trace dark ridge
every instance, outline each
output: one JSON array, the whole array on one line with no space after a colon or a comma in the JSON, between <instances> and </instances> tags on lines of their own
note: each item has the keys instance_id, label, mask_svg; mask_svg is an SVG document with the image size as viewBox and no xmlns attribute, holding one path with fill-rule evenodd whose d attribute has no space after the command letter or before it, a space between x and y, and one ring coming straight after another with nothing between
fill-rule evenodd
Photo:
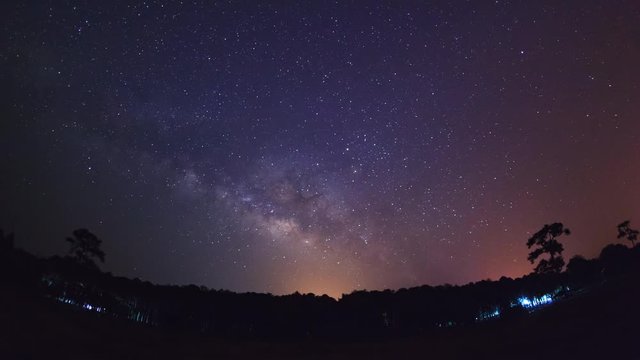
<instances>
[{"instance_id":1,"label":"dark ridge","mask_svg":"<svg viewBox=\"0 0 640 360\"><path fill-rule=\"evenodd\" d=\"M134 352L146 347L143 343L165 337L180 339L181 346L192 343L205 353L210 353L206 343L222 344L230 352L236 344L246 344L256 352L266 341L272 345L304 349L312 344L346 347L354 351L364 344L372 344L385 349L401 345L405 351L415 351L427 342L435 347L435 352L444 351L441 342L450 346L453 353L464 352L455 344L466 341L476 347L487 341L488 350L497 347L506 352L520 350L517 345L539 337L548 338L548 347L568 354L579 341L596 337L600 343L618 344L609 350L632 354L631 338L637 335L640 263L640 245L630 248L618 244L605 247L598 258L588 260L578 256L571 259L565 272L533 274L514 279L504 277L497 281L482 281L461 286L424 286L394 291L356 291L337 300L330 297L296 293L282 296L254 293L236 293L196 286L163 286L144 281L115 276L67 257L39 258L13 247L12 238L3 237L1 257L3 293L2 322L9 337L4 340L3 351L44 351L39 347L25 347L27 342L67 336L74 338L86 328L96 335L100 344L120 343ZM148 344L150 352L160 351L165 347ZM93 354L93 349L84 344L79 347ZM60 327L62 334L51 330Z\"/></svg>"}]
</instances>

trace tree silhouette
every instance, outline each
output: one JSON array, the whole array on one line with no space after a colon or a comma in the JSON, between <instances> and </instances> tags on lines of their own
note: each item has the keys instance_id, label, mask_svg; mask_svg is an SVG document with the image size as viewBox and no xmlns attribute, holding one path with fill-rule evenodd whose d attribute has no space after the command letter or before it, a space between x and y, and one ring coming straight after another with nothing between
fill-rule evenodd
<instances>
[{"instance_id":1,"label":"tree silhouette","mask_svg":"<svg viewBox=\"0 0 640 360\"><path fill-rule=\"evenodd\" d=\"M628 220L621 223L617 226L618 233L617 237L618 239L626 237L627 240L631 241L633 248L635 245L635 241L637 241L638 236L640 232L637 230L630 228L630 220Z\"/></svg>"},{"instance_id":2,"label":"tree silhouette","mask_svg":"<svg viewBox=\"0 0 640 360\"><path fill-rule=\"evenodd\" d=\"M527 241L527 246L530 250L534 246L538 247L528 254L528 260L533 264L541 255L546 254L550 255L548 259L542 259L534 269L534 273L560 273L565 263L562 254L564 249L562 245L556 238L561 235L570 235L570 230L561 223L554 223L550 225L547 224Z\"/></svg>"},{"instance_id":3,"label":"tree silhouette","mask_svg":"<svg viewBox=\"0 0 640 360\"><path fill-rule=\"evenodd\" d=\"M97 236L86 229L83 228L73 231L73 237L67 237L66 239L70 244L69 254L80 264L91 267L97 267L94 260L96 258L104 263L105 259L105 253L100 248L102 241Z\"/></svg>"}]
</instances>

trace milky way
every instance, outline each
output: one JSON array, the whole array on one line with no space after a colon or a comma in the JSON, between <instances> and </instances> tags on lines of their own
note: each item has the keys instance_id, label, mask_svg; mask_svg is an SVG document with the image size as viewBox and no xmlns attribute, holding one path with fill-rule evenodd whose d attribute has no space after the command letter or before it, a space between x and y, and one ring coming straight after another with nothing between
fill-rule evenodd
<instances>
[{"instance_id":1,"label":"milky way","mask_svg":"<svg viewBox=\"0 0 640 360\"><path fill-rule=\"evenodd\" d=\"M564 241L567 258L576 254L594 257L605 244L616 241L615 225L626 218L640 225L640 119L640 6L637 1L497 2L412 3L318 2L313 4L172 2L55 2L15 3L2 12L2 89L0 226L16 232L18 245L43 256L65 252L64 237L77 227L87 227L103 239L107 260L103 268L116 274L164 283L196 284L239 291L283 293L298 291L336 296L357 289L393 289L424 284L461 283L528 273L534 267L526 261L526 239L546 223L561 221L573 231Z\"/></svg>"}]
</instances>

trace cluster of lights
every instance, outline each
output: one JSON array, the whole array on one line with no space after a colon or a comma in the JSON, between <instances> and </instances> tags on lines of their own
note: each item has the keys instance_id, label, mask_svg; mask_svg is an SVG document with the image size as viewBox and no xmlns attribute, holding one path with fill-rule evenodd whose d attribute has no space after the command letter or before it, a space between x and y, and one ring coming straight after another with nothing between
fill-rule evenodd
<instances>
[{"instance_id":1,"label":"cluster of lights","mask_svg":"<svg viewBox=\"0 0 640 360\"><path fill-rule=\"evenodd\" d=\"M92 304L85 304L84 303L83 308L87 310L99 312L103 312L105 309L101 307L90 305Z\"/></svg>"},{"instance_id":2,"label":"cluster of lights","mask_svg":"<svg viewBox=\"0 0 640 360\"><path fill-rule=\"evenodd\" d=\"M74 300L62 297L58 297L57 300L63 303L74 305L76 305L76 302Z\"/></svg>"},{"instance_id":3,"label":"cluster of lights","mask_svg":"<svg viewBox=\"0 0 640 360\"><path fill-rule=\"evenodd\" d=\"M516 302L511 304L511 307L520 306L526 309L533 309L543 305L551 304L554 300L552 294L545 294L539 297L531 297L524 296L517 298ZM474 319L477 321L484 321L500 317L501 315L500 309L497 307L492 310L482 312Z\"/></svg>"},{"instance_id":4,"label":"cluster of lights","mask_svg":"<svg viewBox=\"0 0 640 360\"><path fill-rule=\"evenodd\" d=\"M477 321L482 321L491 319L499 317L501 313L500 312L498 308L496 308L492 311L482 312L479 316L474 319Z\"/></svg>"},{"instance_id":5,"label":"cluster of lights","mask_svg":"<svg viewBox=\"0 0 640 360\"><path fill-rule=\"evenodd\" d=\"M82 308L86 310L93 311L101 313L105 311L106 309L102 307L96 306L86 303L82 305L81 306ZM58 297L57 300L63 303L78 306L80 306L76 301L73 300L68 298L62 297Z\"/></svg>"},{"instance_id":6,"label":"cluster of lights","mask_svg":"<svg viewBox=\"0 0 640 360\"><path fill-rule=\"evenodd\" d=\"M517 299L519 305L523 307L528 309L537 307L542 305L549 304L553 302L553 299L551 295L547 294L544 295L539 297L537 297L529 298L524 296Z\"/></svg>"}]
</instances>

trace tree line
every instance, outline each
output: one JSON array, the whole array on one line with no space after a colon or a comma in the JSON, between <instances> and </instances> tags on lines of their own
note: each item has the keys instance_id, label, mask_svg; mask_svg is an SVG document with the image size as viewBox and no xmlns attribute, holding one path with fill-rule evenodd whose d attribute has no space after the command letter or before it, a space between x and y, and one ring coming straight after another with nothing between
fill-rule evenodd
<instances>
[{"instance_id":1,"label":"tree line","mask_svg":"<svg viewBox=\"0 0 640 360\"><path fill-rule=\"evenodd\" d=\"M137 279L129 279L101 271L96 262L104 262L107 255L100 249L102 240L86 229L78 229L66 240L69 244L68 255L39 258L14 247L14 235L0 232L0 267L5 286L13 286L23 291L94 311L100 316L109 316L169 329L243 338L366 337L410 335L450 326L471 326L481 319L484 312L499 310L501 317L527 316L527 310L513 304L516 298L550 295L558 299L608 283L636 281L640 272L640 247L636 244L638 231L630 228L630 221L617 225L618 237L631 241L631 247L615 244L606 246L597 258L591 260L577 255L569 261L564 272L563 246L558 238L572 233L561 223L546 224L525 243L532 250L527 257L529 261L538 263L531 274L515 279L503 277L497 281L485 280L461 286L421 286L407 289L376 291L355 291L337 300L330 297L296 293L282 296L256 293L236 293L197 286L161 286Z\"/></svg>"}]
</instances>

